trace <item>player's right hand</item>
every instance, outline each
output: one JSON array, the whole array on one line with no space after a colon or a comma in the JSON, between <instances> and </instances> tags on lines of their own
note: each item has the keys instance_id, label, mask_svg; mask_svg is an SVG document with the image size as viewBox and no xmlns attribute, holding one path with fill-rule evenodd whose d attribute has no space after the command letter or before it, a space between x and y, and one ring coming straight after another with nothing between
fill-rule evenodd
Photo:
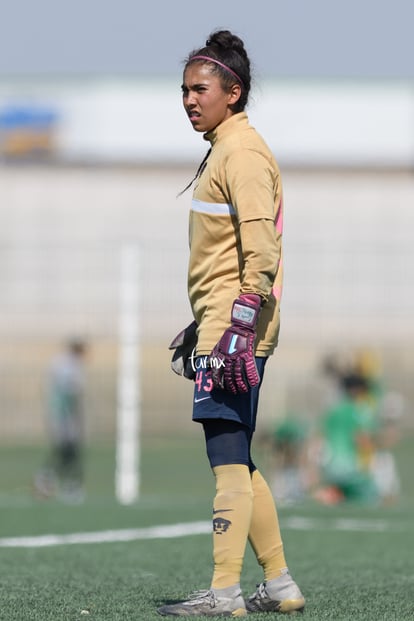
<instances>
[{"instance_id":1,"label":"player's right hand","mask_svg":"<svg viewBox=\"0 0 414 621\"><path fill-rule=\"evenodd\" d=\"M194 320L191 324L184 329L174 338L169 347L170 350L175 350L171 362L171 369L177 374L191 380L195 380L196 374L194 365L194 361L197 342L197 324Z\"/></svg>"}]
</instances>

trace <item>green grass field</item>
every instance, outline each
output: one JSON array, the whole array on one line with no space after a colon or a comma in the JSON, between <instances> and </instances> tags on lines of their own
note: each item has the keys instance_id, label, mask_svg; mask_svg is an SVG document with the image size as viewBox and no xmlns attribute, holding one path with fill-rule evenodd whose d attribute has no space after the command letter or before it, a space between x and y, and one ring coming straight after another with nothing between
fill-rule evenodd
<instances>
[{"instance_id":1,"label":"green grass field","mask_svg":"<svg viewBox=\"0 0 414 621\"><path fill-rule=\"evenodd\" d=\"M133 506L125 507L117 504L113 495L114 457L112 448L103 446L89 448L87 464L87 498L82 505L64 505L56 500L38 501L31 495L31 476L43 458L41 448L2 447L0 453L0 531L1 545L0 616L1 621L82 621L107 621L160 620L155 608L166 600L180 599L194 589L208 587L211 576L211 535L204 534L158 539L141 539L127 542L81 543L40 547L5 547L3 538L139 528L209 520L214 487L201 438L145 438L142 448L142 481L140 501ZM412 475L412 455L414 440L407 437L399 448L398 459L404 494L398 505L387 507L364 507L353 505L326 508L308 500L297 506L282 507L279 512L285 547L290 568L306 597L307 605L301 619L317 619L379 621L400 621L414 619L414 566L413 553L414 531L414 481ZM252 554L248 549L241 584L246 595L253 591L261 576ZM264 616L248 615L253 620ZM265 619L280 616L267 614Z\"/></svg>"}]
</instances>

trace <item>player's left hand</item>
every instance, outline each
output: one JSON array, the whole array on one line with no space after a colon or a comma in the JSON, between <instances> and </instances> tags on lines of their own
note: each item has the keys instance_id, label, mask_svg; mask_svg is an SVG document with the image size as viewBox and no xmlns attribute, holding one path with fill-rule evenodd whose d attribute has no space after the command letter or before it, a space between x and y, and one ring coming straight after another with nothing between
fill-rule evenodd
<instances>
[{"instance_id":1,"label":"player's left hand","mask_svg":"<svg viewBox=\"0 0 414 621\"><path fill-rule=\"evenodd\" d=\"M242 294L233 302L231 317L231 326L224 333L220 340L210 354L210 364L212 381L214 386L228 391L234 394L248 392L249 388L259 385L260 379L256 366L254 348L256 337L255 329L261 306L261 299L259 295L253 294Z\"/></svg>"}]
</instances>

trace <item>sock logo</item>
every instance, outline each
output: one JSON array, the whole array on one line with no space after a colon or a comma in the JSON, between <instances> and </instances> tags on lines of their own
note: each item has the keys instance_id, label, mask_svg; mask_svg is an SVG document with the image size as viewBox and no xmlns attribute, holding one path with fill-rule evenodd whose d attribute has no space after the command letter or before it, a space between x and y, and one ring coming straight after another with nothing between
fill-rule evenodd
<instances>
[{"instance_id":1,"label":"sock logo","mask_svg":"<svg viewBox=\"0 0 414 621\"><path fill-rule=\"evenodd\" d=\"M221 517L218 517L213 519L213 530L215 534L220 535L224 533L228 530L232 523L230 520L225 519Z\"/></svg>"}]
</instances>

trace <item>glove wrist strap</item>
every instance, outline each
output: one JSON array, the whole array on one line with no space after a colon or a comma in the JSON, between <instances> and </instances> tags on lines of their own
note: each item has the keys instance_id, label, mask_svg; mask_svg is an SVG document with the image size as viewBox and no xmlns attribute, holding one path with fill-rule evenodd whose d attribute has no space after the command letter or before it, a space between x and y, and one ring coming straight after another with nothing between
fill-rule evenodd
<instances>
[{"instance_id":1,"label":"glove wrist strap","mask_svg":"<svg viewBox=\"0 0 414 621\"><path fill-rule=\"evenodd\" d=\"M231 317L232 324L254 330L256 325L260 310L261 300L260 296L255 294L243 294L233 302Z\"/></svg>"}]
</instances>

